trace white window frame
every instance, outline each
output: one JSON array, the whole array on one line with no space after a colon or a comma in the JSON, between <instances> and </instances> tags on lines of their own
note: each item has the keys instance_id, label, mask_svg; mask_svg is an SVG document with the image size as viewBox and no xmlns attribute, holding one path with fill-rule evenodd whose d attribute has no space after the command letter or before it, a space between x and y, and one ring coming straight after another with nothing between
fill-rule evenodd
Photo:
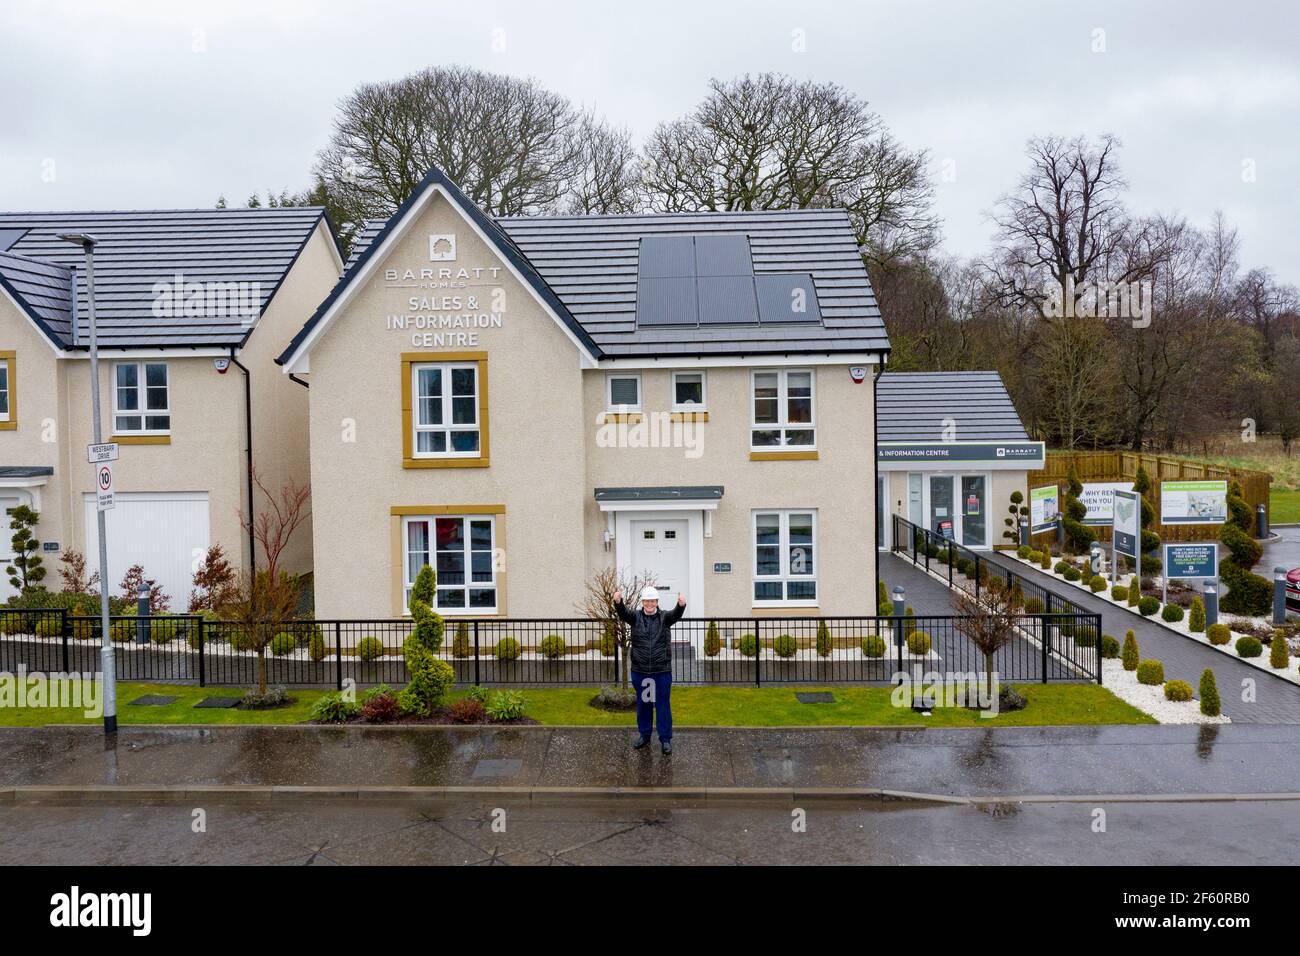
<instances>
[{"instance_id":1,"label":"white window frame","mask_svg":"<svg viewBox=\"0 0 1300 956\"><path fill-rule=\"evenodd\" d=\"M478 459L483 457L482 384L479 362L475 361L455 361L451 362L413 362L410 367L412 404L411 415L411 457L417 459L444 459L455 458ZM435 368L441 371L443 381L442 406L442 425L420 425L420 416L422 399L419 386L420 371ZM452 424L453 398L466 396L453 396L452 376L453 370L470 370L474 376L473 404L475 420L473 425ZM446 451L420 451L419 436L423 433L446 432ZM451 433L472 431L478 434L478 447L468 451L453 451Z\"/></svg>"},{"instance_id":2,"label":"white window frame","mask_svg":"<svg viewBox=\"0 0 1300 956\"><path fill-rule=\"evenodd\" d=\"M2 358L0 362L0 368L3 372L3 387L0 387L0 392L4 397L4 406L0 413L0 422L9 422L11 418L10 412L11 406L11 364L13 360L9 358Z\"/></svg>"},{"instance_id":3,"label":"white window frame","mask_svg":"<svg viewBox=\"0 0 1300 956\"><path fill-rule=\"evenodd\" d=\"M759 508L751 511L751 583L750 587L751 607L818 607L821 594L818 573L821 563L818 513L816 508ZM812 531L813 575L795 575L788 572L789 538L789 519L792 514L811 515ZM757 524L759 516L777 515L779 522L778 550L781 561L781 572L776 575L758 575L758 555ZM759 599L754 596L754 585L761 583L772 583L781 582L783 598L779 599ZM784 596L790 582L799 583L812 583L816 597L790 599Z\"/></svg>"},{"instance_id":4,"label":"white window frame","mask_svg":"<svg viewBox=\"0 0 1300 956\"><path fill-rule=\"evenodd\" d=\"M643 384L641 372L607 372L605 384L606 412L615 414L641 412L643 405ZM637 384L637 401L635 405L625 404L615 404L612 399L612 384L615 379L634 379Z\"/></svg>"},{"instance_id":5,"label":"white window frame","mask_svg":"<svg viewBox=\"0 0 1300 956\"><path fill-rule=\"evenodd\" d=\"M434 610L445 616L469 616L498 614L501 601L501 585L496 552L498 538L496 516L488 514L450 514L446 515L420 515L404 516L402 525L403 614L410 615L409 598L415 579L411 573L410 524L423 523L428 524L429 561L437 571L437 556L436 521L441 520L458 520L465 523L464 530L466 581L459 585L435 585ZM470 530L468 524L474 521L487 521L491 529L491 557L492 579L490 584L468 580L472 575L472 555ZM443 588L465 590L466 607L440 607L437 603L437 590ZM490 588L496 593L492 607L471 607L468 603L468 590L472 588Z\"/></svg>"},{"instance_id":6,"label":"white window frame","mask_svg":"<svg viewBox=\"0 0 1300 956\"><path fill-rule=\"evenodd\" d=\"M671 380L672 396L671 411L681 413L695 413L708 411L708 397L707 374L704 369L692 370L673 371ZM679 376L698 376L701 384L701 402L697 404L678 404L676 387Z\"/></svg>"},{"instance_id":7,"label":"white window frame","mask_svg":"<svg viewBox=\"0 0 1300 956\"><path fill-rule=\"evenodd\" d=\"M112 363L112 426L111 433L119 435L162 436L170 435L172 413L170 407L171 378L169 363L165 361L146 360L121 361ZM147 366L160 365L165 369L167 405L165 409L148 409L147 404ZM137 382L135 388L138 398L138 408L123 410L118 405L119 398L118 368L134 365L137 373ZM169 426L165 429L150 429L145 427L147 418L167 416ZM123 428L118 425L119 416L138 416L142 424L140 428Z\"/></svg>"},{"instance_id":8,"label":"white window frame","mask_svg":"<svg viewBox=\"0 0 1300 956\"><path fill-rule=\"evenodd\" d=\"M752 369L750 377L750 450L755 452L772 451L817 451L817 397L816 374L814 369L804 367ZM788 376L793 373L807 373L809 377L810 422L806 423L789 423L788 418ZM759 374L778 374L778 390L777 399L778 419L777 423L757 423L757 413L756 379ZM756 430L776 430L781 432L782 442L774 445L755 445L753 439ZM785 442L787 430L812 431L812 444L792 445Z\"/></svg>"}]
</instances>

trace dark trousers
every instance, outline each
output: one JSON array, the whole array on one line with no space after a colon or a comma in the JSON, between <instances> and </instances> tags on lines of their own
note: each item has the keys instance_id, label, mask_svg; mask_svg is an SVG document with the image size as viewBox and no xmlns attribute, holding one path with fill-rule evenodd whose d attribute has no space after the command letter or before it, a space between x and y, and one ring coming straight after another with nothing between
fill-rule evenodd
<instances>
[{"instance_id":1,"label":"dark trousers","mask_svg":"<svg viewBox=\"0 0 1300 956\"><path fill-rule=\"evenodd\" d=\"M670 701L672 678L671 672L645 674L632 671L631 676L633 688L637 695L637 726L641 735L648 738L652 731L654 720L658 722L658 735L662 743L672 738L672 717Z\"/></svg>"}]
</instances>

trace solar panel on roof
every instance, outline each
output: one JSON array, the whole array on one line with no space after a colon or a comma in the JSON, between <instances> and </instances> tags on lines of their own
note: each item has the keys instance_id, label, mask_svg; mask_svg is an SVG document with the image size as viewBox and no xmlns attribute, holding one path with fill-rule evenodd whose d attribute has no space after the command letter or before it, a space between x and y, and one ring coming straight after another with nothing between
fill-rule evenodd
<instances>
[{"instance_id":1,"label":"solar panel on roof","mask_svg":"<svg viewBox=\"0 0 1300 956\"><path fill-rule=\"evenodd\" d=\"M696 279L700 325L756 325L759 321L758 303L756 299L753 276L702 276Z\"/></svg>"},{"instance_id":2,"label":"solar panel on roof","mask_svg":"<svg viewBox=\"0 0 1300 956\"><path fill-rule=\"evenodd\" d=\"M696 272L698 276L753 276L753 266L748 236L743 235L697 235L695 239Z\"/></svg>"},{"instance_id":3,"label":"solar panel on roof","mask_svg":"<svg viewBox=\"0 0 1300 956\"><path fill-rule=\"evenodd\" d=\"M760 323L767 324L806 322L821 322L821 315L811 274L769 274L754 276Z\"/></svg>"},{"instance_id":4,"label":"solar panel on roof","mask_svg":"<svg viewBox=\"0 0 1300 956\"><path fill-rule=\"evenodd\" d=\"M692 278L696 275L694 245L691 236L644 237L641 241L639 263L639 275L644 278Z\"/></svg>"},{"instance_id":5,"label":"solar panel on roof","mask_svg":"<svg viewBox=\"0 0 1300 956\"><path fill-rule=\"evenodd\" d=\"M638 282L637 311L637 323L642 326L661 326L698 325L698 317L695 279L688 277L643 278Z\"/></svg>"}]
</instances>

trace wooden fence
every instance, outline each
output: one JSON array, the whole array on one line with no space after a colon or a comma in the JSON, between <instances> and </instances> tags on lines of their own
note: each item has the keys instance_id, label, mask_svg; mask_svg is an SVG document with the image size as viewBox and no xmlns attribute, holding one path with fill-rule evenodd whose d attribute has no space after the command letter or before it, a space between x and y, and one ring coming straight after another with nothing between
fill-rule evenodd
<instances>
[{"instance_id":1,"label":"wooden fence","mask_svg":"<svg viewBox=\"0 0 1300 956\"><path fill-rule=\"evenodd\" d=\"M1159 523L1159 483L1163 480L1225 480L1238 482L1253 512L1258 504L1269 509L1269 487L1273 476L1263 472L1163 456L1123 451L1100 451L1084 452L1048 451L1044 470L1029 472L1027 486L1031 488L1054 482L1063 483L1072 467L1082 482L1131 481L1135 479L1139 465L1146 470L1155 487L1156 498L1151 503L1156 509L1157 521L1153 529L1163 541L1217 540L1222 525L1164 525ZM1109 526L1090 526L1100 540L1109 541L1111 530Z\"/></svg>"}]
</instances>

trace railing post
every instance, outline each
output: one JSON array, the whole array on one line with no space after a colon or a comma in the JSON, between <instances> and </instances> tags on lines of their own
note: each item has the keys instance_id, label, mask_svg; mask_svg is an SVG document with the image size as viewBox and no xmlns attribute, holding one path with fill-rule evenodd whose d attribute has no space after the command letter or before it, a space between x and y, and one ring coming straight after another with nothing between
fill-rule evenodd
<instances>
[{"instance_id":1,"label":"railing post","mask_svg":"<svg viewBox=\"0 0 1300 956\"><path fill-rule=\"evenodd\" d=\"M341 651L341 626L340 622L335 622L334 627L336 669L336 691L342 691L343 687L342 654Z\"/></svg>"},{"instance_id":2,"label":"railing post","mask_svg":"<svg viewBox=\"0 0 1300 956\"><path fill-rule=\"evenodd\" d=\"M1100 686L1103 682L1102 651L1102 618L1100 614L1093 614L1095 634L1095 642L1094 646L1095 650L1094 658L1096 662L1097 671L1096 672L1097 682Z\"/></svg>"},{"instance_id":3,"label":"railing post","mask_svg":"<svg viewBox=\"0 0 1300 956\"><path fill-rule=\"evenodd\" d=\"M1048 680L1049 654L1047 636L1048 631L1046 618L1041 622L1043 624L1040 643L1041 653L1041 683L1046 684Z\"/></svg>"},{"instance_id":4,"label":"railing post","mask_svg":"<svg viewBox=\"0 0 1300 956\"><path fill-rule=\"evenodd\" d=\"M953 583L953 547L952 543L946 543L947 563L947 568L948 586L952 589Z\"/></svg>"},{"instance_id":5,"label":"railing post","mask_svg":"<svg viewBox=\"0 0 1300 956\"><path fill-rule=\"evenodd\" d=\"M756 648L755 655L755 680L756 686L761 686L762 633L762 619L754 619L755 629Z\"/></svg>"},{"instance_id":6,"label":"railing post","mask_svg":"<svg viewBox=\"0 0 1300 956\"><path fill-rule=\"evenodd\" d=\"M980 582L982 574L981 561L980 555L976 552L971 552L974 558L974 586L975 584L974 595L977 603L980 597Z\"/></svg>"},{"instance_id":7,"label":"railing post","mask_svg":"<svg viewBox=\"0 0 1300 956\"><path fill-rule=\"evenodd\" d=\"M204 618L200 615L197 621L197 632L199 675L199 686L202 687L206 686L206 663L205 622Z\"/></svg>"},{"instance_id":8,"label":"railing post","mask_svg":"<svg viewBox=\"0 0 1300 956\"><path fill-rule=\"evenodd\" d=\"M66 609L60 609L60 613L61 627L60 627L62 650L62 670L65 675L70 671L69 653L69 629L68 614Z\"/></svg>"},{"instance_id":9,"label":"railing post","mask_svg":"<svg viewBox=\"0 0 1300 956\"><path fill-rule=\"evenodd\" d=\"M479 652L480 645L479 630L479 621L476 620L472 622L473 636L474 662L474 682L477 686L480 682L480 675Z\"/></svg>"}]
</instances>

